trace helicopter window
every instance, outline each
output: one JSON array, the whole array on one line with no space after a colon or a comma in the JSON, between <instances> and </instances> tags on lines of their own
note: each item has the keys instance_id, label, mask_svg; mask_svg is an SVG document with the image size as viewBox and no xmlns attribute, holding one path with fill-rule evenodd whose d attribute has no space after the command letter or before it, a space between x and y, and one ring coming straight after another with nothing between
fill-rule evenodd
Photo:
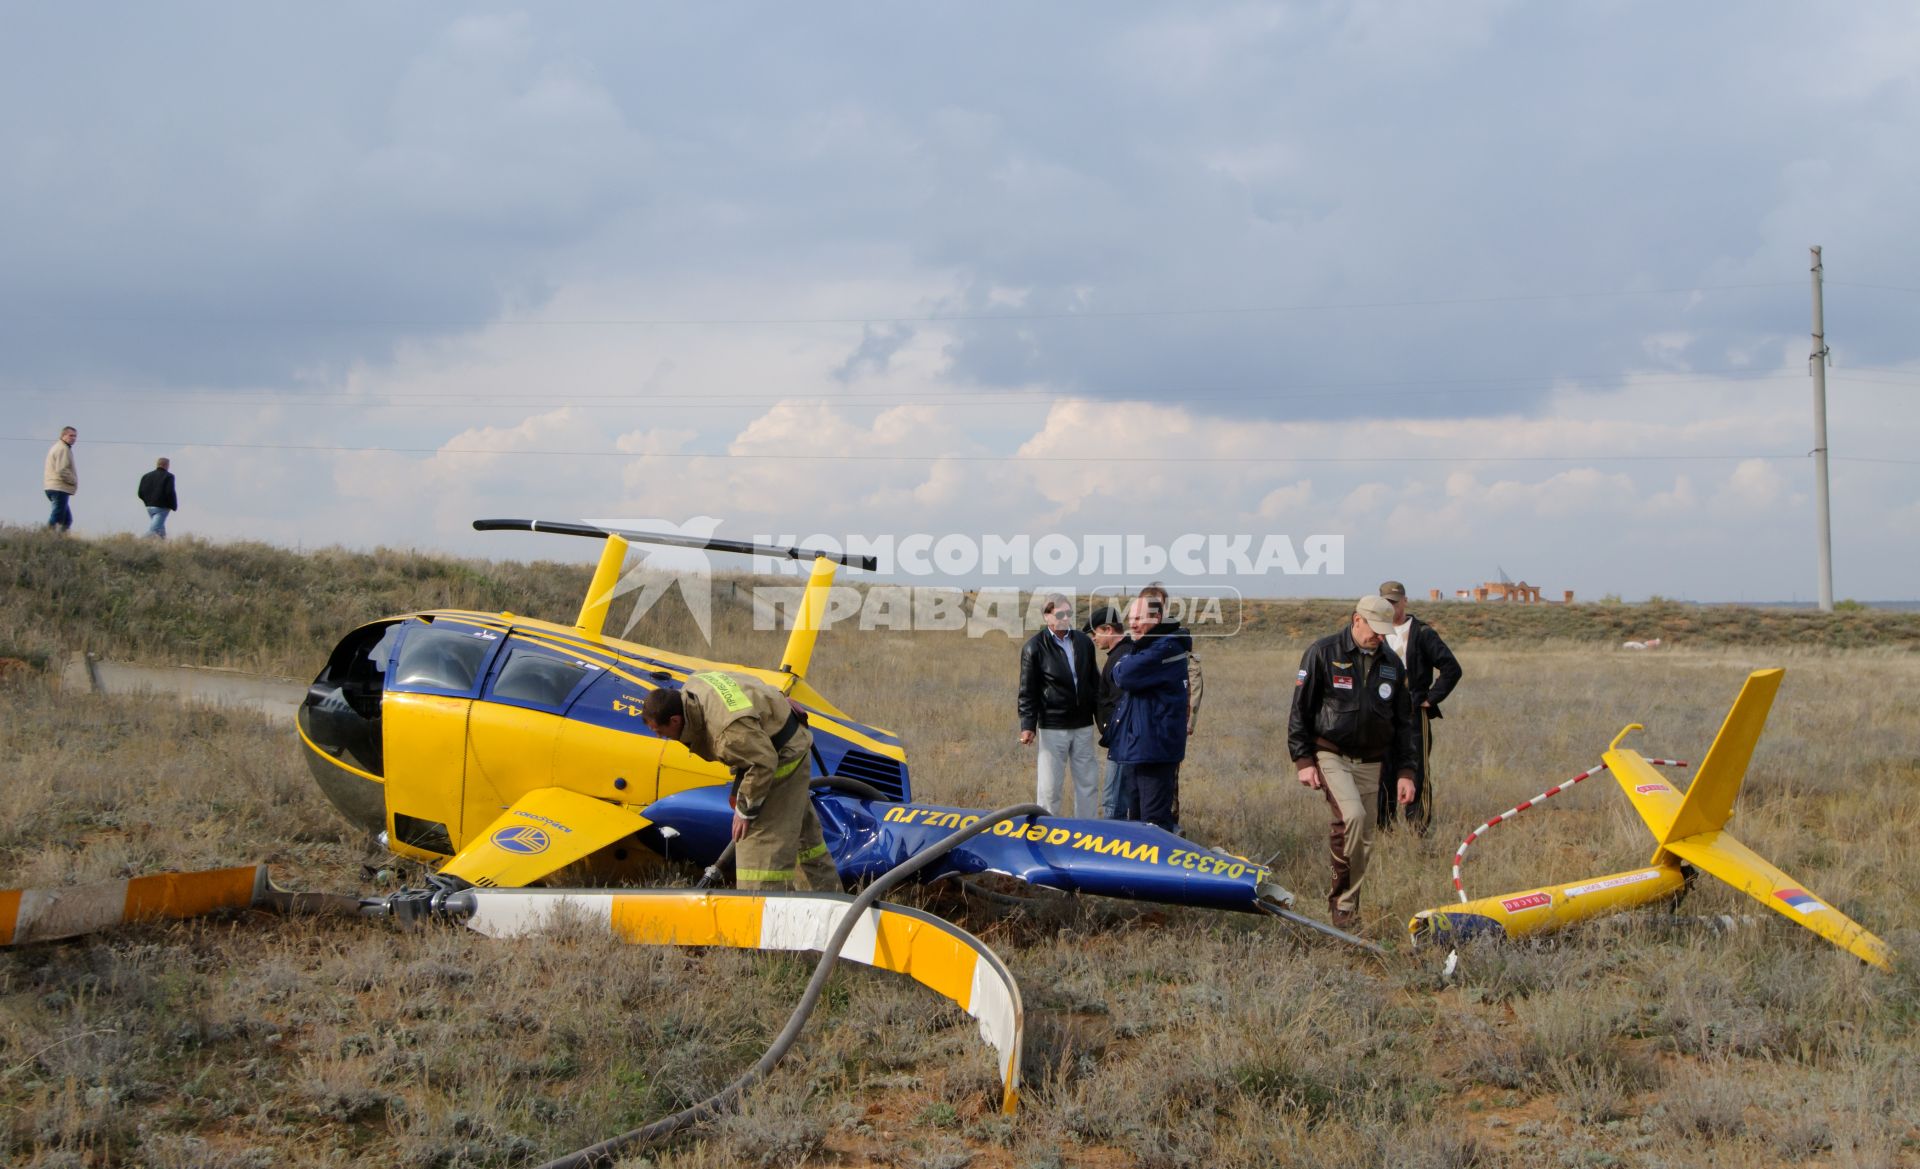
<instances>
[{"instance_id":1,"label":"helicopter window","mask_svg":"<svg viewBox=\"0 0 1920 1169\"><path fill-rule=\"evenodd\" d=\"M318 749L335 759L378 777L383 769L381 717L384 676L400 626L398 622L358 629L341 642L311 686L298 714L302 731Z\"/></svg>"},{"instance_id":2,"label":"helicopter window","mask_svg":"<svg viewBox=\"0 0 1920 1169\"><path fill-rule=\"evenodd\" d=\"M516 645L494 681L489 695L493 700L557 711L577 687L597 673L596 668L580 660L556 655L530 646Z\"/></svg>"},{"instance_id":3,"label":"helicopter window","mask_svg":"<svg viewBox=\"0 0 1920 1169\"><path fill-rule=\"evenodd\" d=\"M385 673L400 626L397 622L355 630L336 647L326 666L315 680L315 688L325 687L328 692L323 703L315 693L316 704L328 704L351 711L364 719L378 719Z\"/></svg>"},{"instance_id":4,"label":"helicopter window","mask_svg":"<svg viewBox=\"0 0 1920 1169\"><path fill-rule=\"evenodd\" d=\"M389 685L392 689L471 693L485 659L498 642L498 635L488 631L462 626L437 625L411 626L407 631L389 678Z\"/></svg>"}]
</instances>

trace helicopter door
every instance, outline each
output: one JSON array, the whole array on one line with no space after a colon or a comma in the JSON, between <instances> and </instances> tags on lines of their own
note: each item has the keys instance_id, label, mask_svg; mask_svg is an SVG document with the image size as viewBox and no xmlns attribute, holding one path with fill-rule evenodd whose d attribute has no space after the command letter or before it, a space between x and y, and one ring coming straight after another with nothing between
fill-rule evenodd
<instances>
[{"instance_id":1,"label":"helicopter door","mask_svg":"<svg viewBox=\"0 0 1920 1169\"><path fill-rule=\"evenodd\" d=\"M479 684L503 640L500 631L462 622L422 620L405 625L388 672L383 709L383 751L386 768L387 843L396 853L431 862L453 855L460 832L468 719Z\"/></svg>"},{"instance_id":2,"label":"helicopter door","mask_svg":"<svg viewBox=\"0 0 1920 1169\"><path fill-rule=\"evenodd\" d=\"M569 703L605 670L601 665L510 633L508 648L499 657L473 709L469 726L461 840L483 829L529 790L552 786L580 790L555 764L555 744L564 723L563 714Z\"/></svg>"},{"instance_id":3,"label":"helicopter door","mask_svg":"<svg viewBox=\"0 0 1920 1169\"><path fill-rule=\"evenodd\" d=\"M641 717L641 706L656 680L643 681L614 669L604 669L570 700L555 752L554 782L576 792L641 808L656 800L663 741L651 735Z\"/></svg>"}]
</instances>

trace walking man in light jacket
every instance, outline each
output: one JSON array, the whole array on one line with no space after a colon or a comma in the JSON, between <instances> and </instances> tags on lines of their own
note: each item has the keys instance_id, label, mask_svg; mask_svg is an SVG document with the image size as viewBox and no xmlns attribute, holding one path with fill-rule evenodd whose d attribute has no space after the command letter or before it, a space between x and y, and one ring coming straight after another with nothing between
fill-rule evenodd
<instances>
[{"instance_id":1,"label":"walking man in light jacket","mask_svg":"<svg viewBox=\"0 0 1920 1169\"><path fill-rule=\"evenodd\" d=\"M52 506L47 527L70 531L73 519L69 503L71 496L77 493L77 473L71 447L77 439L77 431L73 426L63 427L58 439L49 450L45 462L44 481L45 493Z\"/></svg>"}]
</instances>

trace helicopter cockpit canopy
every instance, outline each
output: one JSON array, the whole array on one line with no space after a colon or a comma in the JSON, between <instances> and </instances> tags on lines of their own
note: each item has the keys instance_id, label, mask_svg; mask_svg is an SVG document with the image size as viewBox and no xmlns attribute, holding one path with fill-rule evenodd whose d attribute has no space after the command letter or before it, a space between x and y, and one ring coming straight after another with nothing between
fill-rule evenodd
<instances>
[{"instance_id":1,"label":"helicopter cockpit canopy","mask_svg":"<svg viewBox=\"0 0 1920 1169\"><path fill-rule=\"evenodd\" d=\"M384 824L384 800L377 781L384 773L381 713L389 662L401 622L389 622L360 627L341 641L307 692L297 714L300 731L330 762L309 754L307 758L323 791L350 820L377 832Z\"/></svg>"}]
</instances>

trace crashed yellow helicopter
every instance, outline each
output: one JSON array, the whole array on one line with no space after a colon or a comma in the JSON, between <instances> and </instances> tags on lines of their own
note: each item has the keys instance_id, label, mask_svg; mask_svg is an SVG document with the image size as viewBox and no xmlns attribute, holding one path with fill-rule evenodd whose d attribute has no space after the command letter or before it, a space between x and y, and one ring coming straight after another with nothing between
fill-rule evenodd
<instances>
[{"instance_id":1,"label":"crashed yellow helicopter","mask_svg":"<svg viewBox=\"0 0 1920 1169\"><path fill-rule=\"evenodd\" d=\"M580 613L571 626L514 614L440 610L375 621L346 635L310 687L297 715L303 753L320 788L348 819L380 835L382 843L401 856L439 866L442 875L482 887L525 887L590 856L601 869L628 867L648 856L688 857L675 829L641 815L662 796L727 782L727 770L651 734L639 714L647 692L661 685L678 686L690 673L723 668L753 675L775 686L808 712L816 743L814 774L859 782L883 799L899 801L908 793L905 755L896 736L848 717L805 681L836 563L858 563L856 558L738 542L646 533L647 542L813 559L813 572L778 670L721 664L607 636L604 628L630 543L619 531L556 521L478 520L475 528L590 536L606 543Z\"/></svg>"},{"instance_id":2,"label":"crashed yellow helicopter","mask_svg":"<svg viewBox=\"0 0 1920 1169\"><path fill-rule=\"evenodd\" d=\"M804 679L824 619L835 566L855 558L752 543L632 532L578 523L480 519L474 527L591 537L607 542L578 617L571 626L504 613L432 611L375 622L350 633L333 652L299 709L300 741L318 783L337 807L401 855L438 866L436 887L513 888L534 884L579 861L621 880L658 858L712 866L731 839L726 770L652 734L639 715L648 691L681 686L690 674L722 668L754 675L786 693L808 716L814 744L810 770L816 812L836 868L848 886L870 881L931 845L941 833L978 821L980 810L914 803L905 752L897 735L853 719ZM1371 949L1378 948L1292 911L1292 895L1272 883L1266 866L1202 847L1145 823L1044 816L1019 826L1004 822L923 872L922 879L990 872L1065 891L1273 914ZM719 664L610 637L603 632L609 604L618 589L630 539L713 550L812 559L813 569L777 670Z\"/></svg>"}]
</instances>

